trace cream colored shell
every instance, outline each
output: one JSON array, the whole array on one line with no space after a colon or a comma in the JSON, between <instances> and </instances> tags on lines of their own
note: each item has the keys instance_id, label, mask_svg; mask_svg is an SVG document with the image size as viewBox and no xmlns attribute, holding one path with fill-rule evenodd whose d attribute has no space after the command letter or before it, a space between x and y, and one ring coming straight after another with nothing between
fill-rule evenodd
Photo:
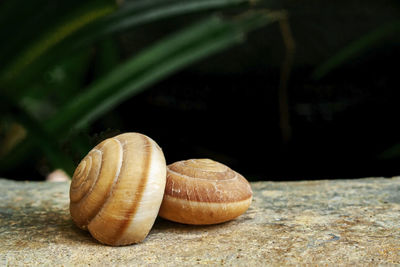
<instances>
[{"instance_id":1,"label":"cream colored shell","mask_svg":"<svg viewBox=\"0 0 400 267\"><path fill-rule=\"evenodd\" d=\"M219 223L231 220L239 216L245 212L251 204L252 198L252 191L249 183L244 177L227 166L218 162L208 159L190 159L192 160L179 161L167 166L167 182L165 190L164 197L159 214L163 218L177 222L188 224L202 225Z\"/></svg>"},{"instance_id":2,"label":"cream colored shell","mask_svg":"<svg viewBox=\"0 0 400 267\"><path fill-rule=\"evenodd\" d=\"M166 165L163 153L159 146L150 138L138 133L126 133L103 141L89 152L87 156L81 161L74 173L70 189L70 213L77 226L90 232L93 237L102 243L110 245L126 245L140 242L146 237L153 225L159 210L165 188L166 178Z\"/></svg>"}]
</instances>

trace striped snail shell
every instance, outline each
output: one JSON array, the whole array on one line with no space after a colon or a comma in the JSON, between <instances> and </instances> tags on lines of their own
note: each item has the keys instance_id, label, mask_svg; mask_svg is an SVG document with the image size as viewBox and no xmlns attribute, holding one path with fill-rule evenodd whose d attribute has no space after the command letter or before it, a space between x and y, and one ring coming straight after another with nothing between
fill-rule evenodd
<instances>
[{"instance_id":1,"label":"striped snail shell","mask_svg":"<svg viewBox=\"0 0 400 267\"><path fill-rule=\"evenodd\" d=\"M141 242L148 234L157 216L164 192L166 180L166 165L163 153L159 146L150 137L137 133L126 133L105 140L92 149L80 163L74 173L70 188L70 212L73 220L78 227L88 230L95 239L102 243L110 245L126 245Z\"/></svg>"},{"instance_id":2,"label":"striped snail shell","mask_svg":"<svg viewBox=\"0 0 400 267\"><path fill-rule=\"evenodd\" d=\"M209 159L190 159L192 160L179 161L167 166L167 181L163 201L160 210L159 215L164 218L173 221L186 224L204 225L220 223L234 219L244 213L250 205L252 200L252 191L249 183L245 178L225 165Z\"/></svg>"}]
</instances>

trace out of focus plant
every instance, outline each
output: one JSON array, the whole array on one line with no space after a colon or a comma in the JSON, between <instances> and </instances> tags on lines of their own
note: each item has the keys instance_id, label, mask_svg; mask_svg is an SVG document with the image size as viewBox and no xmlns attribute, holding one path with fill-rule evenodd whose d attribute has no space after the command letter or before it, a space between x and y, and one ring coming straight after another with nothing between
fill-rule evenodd
<instances>
[{"instance_id":1,"label":"out of focus plant","mask_svg":"<svg viewBox=\"0 0 400 267\"><path fill-rule=\"evenodd\" d=\"M374 48L378 47L389 42L399 42L398 38L400 31L400 20L395 20L380 26L350 43L316 68L312 74L312 77L317 80L321 79L342 65L347 63L351 60ZM383 159L400 158L400 142L388 148L378 155L378 159ZM389 63L398 68L394 59L393 62Z\"/></svg>"},{"instance_id":2,"label":"out of focus plant","mask_svg":"<svg viewBox=\"0 0 400 267\"><path fill-rule=\"evenodd\" d=\"M364 52L372 48L383 44L388 41L392 41L395 34L398 35L400 31L400 21L396 20L389 23L384 24L352 42L332 56L327 60L317 67L314 71L312 75L314 79L320 79L337 68L343 64L360 55Z\"/></svg>"},{"instance_id":3,"label":"out of focus plant","mask_svg":"<svg viewBox=\"0 0 400 267\"><path fill-rule=\"evenodd\" d=\"M71 154L84 155L89 149L89 143L77 133L87 128L102 115L110 111L123 101L133 96L164 78L196 61L243 41L246 34L252 30L276 21L282 17L282 13L252 8L253 0L155 0L121 1L101 0L79 1L57 1L41 0L33 1L13 0L3 2L0 6L0 63L0 105L1 109L0 126L0 171L10 170L25 162L46 159L53 168L60 168L71 174L75 166ZM115 45L115 39L118 34L137 26L186 14L202 14L194 17L194 22L153 43L144 50L135 52L134 56L123 61L118 58L118 51ZM88 82L87 73L95 53L98 64L92 72L101 72ZM240 6L240 12L230 16L224 15L223 11ZM61 147L66 141L69 146L68 153Z\"/></svg>"}]
</instances>

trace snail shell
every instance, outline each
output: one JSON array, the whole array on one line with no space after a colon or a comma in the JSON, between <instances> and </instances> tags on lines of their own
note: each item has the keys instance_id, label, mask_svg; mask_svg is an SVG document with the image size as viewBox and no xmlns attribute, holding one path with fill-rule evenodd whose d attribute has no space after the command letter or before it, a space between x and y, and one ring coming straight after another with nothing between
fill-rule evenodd
<instances>
[{"instance_id":1,"label":"snail shell","mask_svg":"<svg viewBox=\"0 0 400 267\"><path fill-rule=\"evenodd\" d=\"M70 212L73 220L78 227L89 230L92 236L102 243L110 245L126 245L140 242L146 237L155 221L163 196L166 180L166 165L163 153L159 146L150 138L138 133L127 133L105 140L92 149L80 163L74 173L70 189Z\"/></svg>"},{"instance_id":2,"label":"snail shell","mask_svg":"<svg viewBox=\"0 0 400 267\"><path fill-rule=\"evenodd\" d=\"M177 222L188 224L202 225L219 223L231 220L239 216L247 210L251 203L252 199L252 191L249 183L245 178L225 165L209 159L190 159L192 160L179 161L167 166L167 181L163 200L159 214L163 218Z\"/></svg>"}]
</instances>

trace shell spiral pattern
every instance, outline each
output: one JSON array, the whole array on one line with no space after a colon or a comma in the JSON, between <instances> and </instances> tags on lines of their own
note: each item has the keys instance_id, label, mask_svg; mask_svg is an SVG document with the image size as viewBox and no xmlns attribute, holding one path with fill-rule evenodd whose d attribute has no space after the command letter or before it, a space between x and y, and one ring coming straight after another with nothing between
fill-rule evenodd
<instances>
[{"instance_id":1,"label":"shell spiral pattern","mask_svg":"<svg viewBox=\"0 0 400 267\"><path fill-rule=\"evenodd\" d=\"M249 183L243 176L221 163L208 159L190 159L192 160L179 161L167 166L167 181L164 196L159 215L166 219L181 223L201 225L219 223L231 220L239 216L247 210L251 203L252 199L252 191Z\"/></svg>"},{"instance_id":2,"label":"shell spiral pattern","mask_svg":"<svg viewBox=\"0 0 400 267\"><path fill-rule=\"evenodd\" d=\"M92 149L80 163L76 169L73 176L70 189L70 213L77 226L90 232L93 237L102 243L110 245L126 245L141 242L148 234L157 216L163 196L166 180L166 165L163 153L159 146L150 138L138 133L127 133L105 140Z\"/></svg>"}]
</instances>

